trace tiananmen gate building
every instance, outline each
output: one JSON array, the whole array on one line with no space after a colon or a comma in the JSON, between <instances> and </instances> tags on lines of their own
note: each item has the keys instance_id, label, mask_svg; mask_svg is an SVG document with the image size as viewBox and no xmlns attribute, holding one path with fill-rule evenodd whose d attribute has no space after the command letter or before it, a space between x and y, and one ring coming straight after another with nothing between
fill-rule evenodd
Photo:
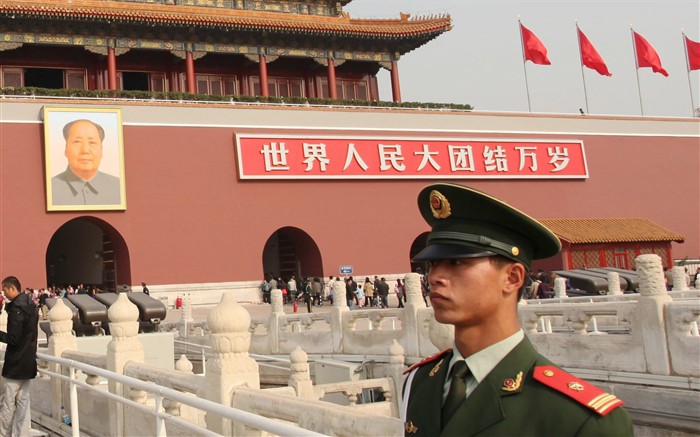
<instances>
[{"instance_id":1,"label":"tiananmen gate building","mask_svg":"<svg viewBox=\"0 0 700 437\"><path fill-rule=\"evenodd\" d=\"M416 197L421 188L432 181L447 180L472 185L542 220L645 219L670 233L659 252L665 262L700 255L700 122L689 118L587 116L490 113L450 109L360 106L360 101L379 101L376 73L382 67L392 71L392 101L400 102L399 57L451 29L450 16L372 20L354 19L341 9L350 1L54 1L0 0L0 75L4 95L0 102L0 273L18 276L26 287L84 283L108 290L145 281L154 294L194 293L195 301L206 301L225 290L235 290L242 299L254 298L263 275L340 276L340 266L351 267L354 276L401 274L412 270L411 255L423 247L428 229L417 210ZM65 178L74 170L68 146L79 126L101 139L99 171L104 182ZM122 92L169 93L167 100L153 93L124 98ZM547 259L547 268L563 268L564 256L557 264ZM246 102L245 97L279 98ZM32 97L32 86L45 90ZM359 104L331 104L355 99ZM290 98L323 99L298 102Z\"/></svg>"}]
</instances>

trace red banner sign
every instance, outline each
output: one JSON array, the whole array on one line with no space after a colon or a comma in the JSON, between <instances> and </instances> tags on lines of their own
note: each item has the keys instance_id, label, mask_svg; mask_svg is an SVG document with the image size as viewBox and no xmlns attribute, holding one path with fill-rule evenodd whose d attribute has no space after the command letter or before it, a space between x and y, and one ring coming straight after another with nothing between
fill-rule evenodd
<instances>
[{"instance_id":1,"label":"red banner sign","mask_svg":"<svg viewBox=\"0 0 700 437\"><path fill-rule=\"evenodd\" d=\"M239 173L240 179L383 179L419 178L448 179L478 179L501 178L527 179L538 178L578 179L588 178L583 142L578 141L541 141L500 139L438 138L398 138L283 136L276 137L244 134L236 137Z\"/></svg>"}]
</instances>

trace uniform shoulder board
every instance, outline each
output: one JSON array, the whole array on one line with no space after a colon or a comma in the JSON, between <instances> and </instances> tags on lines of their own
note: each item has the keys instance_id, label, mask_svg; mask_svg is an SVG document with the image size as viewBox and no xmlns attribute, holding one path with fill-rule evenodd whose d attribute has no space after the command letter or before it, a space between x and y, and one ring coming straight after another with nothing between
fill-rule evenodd
<instances>
[{"instance_id":1,"label":"uniform shoulder board","mask_svg":"<svg viewBox=\"0 0 700 437\"><path fill-rule=\"evenodd\" d=\"M429 363L436 361L448 353L452 351L452 348L448 348L443 351L438 353L423 360L413 365L403 372L403 374L407 374L417 368Z\"/></svg>"},{"instance_id":2,"label":"uniform shoulder board","mask_svg":"<svg viewBox=\"0 0 700 437\"><path fill-rule=\"evenodd\" d=\"M599 388L568 373L554 366L537 366L534 370L533 378L537 381L567 396L594 411L601 416L605 416L618 407L625 403L615 396L605 392Z\"/></svg>"}]
</instances>

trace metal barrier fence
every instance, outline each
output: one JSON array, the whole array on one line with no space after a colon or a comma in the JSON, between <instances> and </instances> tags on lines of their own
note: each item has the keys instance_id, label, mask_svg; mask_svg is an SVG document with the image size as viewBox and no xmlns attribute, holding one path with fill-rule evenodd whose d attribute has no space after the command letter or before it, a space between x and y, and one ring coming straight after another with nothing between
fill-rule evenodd
<instances>
[{"instance_id":1,"label":"metal barrier fence","mask_svg":"<svg viewBox=\"0 0 700 437\"><path fill-rule=\"evenodd\" d=\"M232 421L279 436L321 436L318 433L213 402L208 400L190 396L182 392L153 384L76 361L56 357L42 353L38 353L37 358L46 362L56 364L69 370L68 376L48 370L44 368L38 368L41 374L67 382L69 386L72 437L78 437L80 433L79 401L77 391L78 386L90 391L94 394L108 398L154 416L157 437L167 437L166 422L172 422L198 435L218 436L219 434L162 411L163 399L170 399L203 411L221 416ZM133 388L152 394L155 399L155 407L150 407L97 388L77 379L75 373L76 368L86 374L93 375Z\"/></svg>"}]
</instances>

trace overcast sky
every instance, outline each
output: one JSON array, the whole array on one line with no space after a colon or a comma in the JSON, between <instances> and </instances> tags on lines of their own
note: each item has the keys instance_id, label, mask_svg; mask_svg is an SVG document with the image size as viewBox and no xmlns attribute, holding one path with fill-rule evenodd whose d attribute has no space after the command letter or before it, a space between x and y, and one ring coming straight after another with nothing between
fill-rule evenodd
<instances>
[{"instance_id":1,"label":"overcast sky","mask_svg":"<svg viewBox=\"0 0 700 437\"><path fill-rule=\"evenodd\" d=\"M476 110L528 112L528 103L519 29L517 19L538 36L547 48L551 66L526 64L532 112L576 113L587 105L584 98L587 93L589 113L594 114L640 115L640 101L630 25L656 49L669 77L654 73L648 67L638 70L644 116L692 116L690 86L693 92L694 106L699 108L700 70L691 72L689 81L681 29L693 41L700 41L700 0L587 0L514 1L498 0L353 0L345 9L355 18L398 18L400 11L420 15L450 13L454 29L400 58L399 67L402 101L462 103L473 105ZM575 20L606 62L612 77L601 76L593 70L584 67L586 94L580 62ZM380 96L381 100L391 100L389 74L383 69L379 74Z\"/></svg>"}]
</instances>

